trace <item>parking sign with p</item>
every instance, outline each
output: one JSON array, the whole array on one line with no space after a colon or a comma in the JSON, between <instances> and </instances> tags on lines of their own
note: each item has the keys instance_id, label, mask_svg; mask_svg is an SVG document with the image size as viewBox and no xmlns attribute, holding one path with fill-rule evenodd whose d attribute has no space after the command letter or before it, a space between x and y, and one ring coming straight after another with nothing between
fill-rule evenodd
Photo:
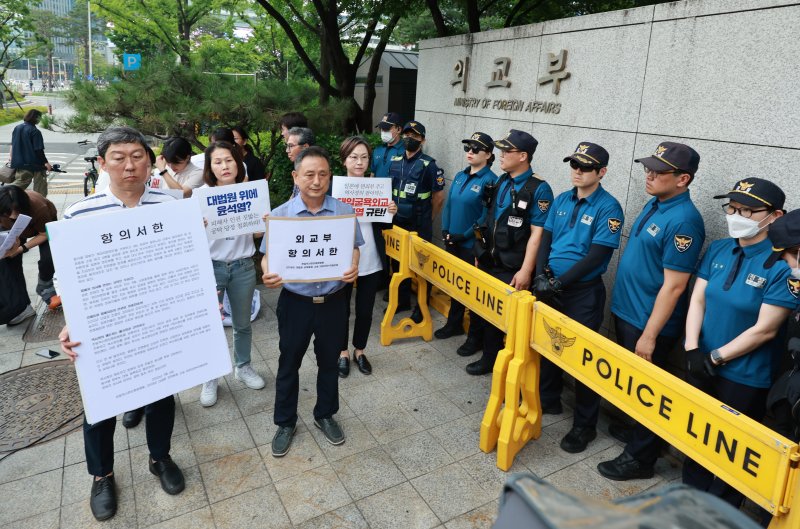
<instances>
[{"instance_id":1,"label":"parking sign with p","mask_svg":"<svg viewBox=\"0 0 800 529\"><path fill-rule=\"evenodd\" d=\"M123 56L123 70L127 71L138 70L141 68L141 54L129 54L125 53Z\"/></svg>"}]
</instances>

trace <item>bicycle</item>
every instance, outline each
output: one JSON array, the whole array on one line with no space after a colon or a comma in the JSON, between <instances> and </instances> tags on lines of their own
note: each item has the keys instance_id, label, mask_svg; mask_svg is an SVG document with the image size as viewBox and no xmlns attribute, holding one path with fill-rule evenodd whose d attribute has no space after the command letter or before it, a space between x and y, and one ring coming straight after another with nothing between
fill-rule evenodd
<instances>
[{"instance_id":1,"label":"bicycle","mask_svg":"<svg viewBox=\"0 0 800 529\"><path fill-rule=\"evenodd\" d=\"M97 160L97 154L94 155L84 156L84 160L90 164L90 165L84 173L83 187L84 191L84 196L88 196L95 193L96 185L99 175L95 163ZM92 142L88 140L83 140L76 142L80 145L84 145L85 146ZM87 153L96 149L91 148Z\"/></svg>"}]
</instances>

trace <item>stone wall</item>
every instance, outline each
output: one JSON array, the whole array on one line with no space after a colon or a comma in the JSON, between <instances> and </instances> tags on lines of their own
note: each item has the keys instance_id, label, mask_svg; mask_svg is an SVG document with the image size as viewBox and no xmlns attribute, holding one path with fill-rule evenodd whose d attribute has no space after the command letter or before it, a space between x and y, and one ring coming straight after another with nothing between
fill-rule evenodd
<instances>
[{"instance_id":1,"label":"stone wall","mask_svg":"<svg viewBox=\"0 0 800 529\"><path fill-rule=\"evenodd\" d=\"M498 139L511 127L528 131L540 141L533 159L534 170L544 176L557 194L570 188L568 166L561 161L582 141L592 141L605 146L611 155L608 173L602 184L622 203L626 216L623 246L633 221L647 200L643 171L633 158L650 155L659 142L667 140L688 143L701 154L700 168L691 187L693 198L705 219L709 241L727 236L721 202L711 197L729 190L736 180L747 176L767 178L779 184L787 192L787 210L800 207L797 162L800 158L800 42L795 33L800 24L800 5L789 0L707 0L678 2L572 18L507 29L423 41L420 45L419 72L415 117L428 128L425 151L435 158L450 179L466 165L460 141L478 129ZM553 83L538 84L539 78L548 75L549 54L556 54L567 49L566 67L569 77L561 81L558 95L553 92ZM500 57L509 57L508 87L486 87ZM455 80L454 64L469 58L466 91ZM611 284L619 256L616 252L606 279Z\"/></svg>"}]
</instances>

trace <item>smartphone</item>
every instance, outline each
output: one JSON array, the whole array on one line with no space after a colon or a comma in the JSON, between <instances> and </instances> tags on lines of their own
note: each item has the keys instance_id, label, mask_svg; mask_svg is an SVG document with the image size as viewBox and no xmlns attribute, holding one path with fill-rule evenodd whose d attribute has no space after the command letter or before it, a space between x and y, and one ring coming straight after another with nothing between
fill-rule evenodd
<instances>
[{"instance_id":1,"label":"smartphone","mask_svg":"<svg viewBox=\"0 0 800 529\"><path fill-rule=\"evenodd\" d=\"M58 352L47 349L42 349L34 353L37 355L48 359L52 359L60 355L60 353Z\"/></svg>"}]
</instances>

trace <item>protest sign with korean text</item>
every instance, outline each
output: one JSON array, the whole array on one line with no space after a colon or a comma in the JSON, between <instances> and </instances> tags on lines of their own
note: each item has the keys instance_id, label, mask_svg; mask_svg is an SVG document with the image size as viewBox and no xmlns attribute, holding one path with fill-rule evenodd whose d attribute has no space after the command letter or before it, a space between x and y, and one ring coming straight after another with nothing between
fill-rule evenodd
<instances>
[{"instance_id":1,"label":"protest sign with korean text","mask_svg":"<svg viewBox=\"0 0 800 529\"><path fill-rule=\"evenodd\" d=\"M221 319L214 275L198 202L191 200L178 200L48 223L47 228L70 338L82 344L74 349L78 354L75 364L87 421L93 423L142 406L231 372L231 361Z\"/></svg>"},{"instance_id":2,"label":"protest sign with korean text","mask_svg":"<svg viewBox=\"0 0 800 529\"><path fill-rule=\"evenodd\" d=\"M30 216L23 214L18 214L18 216L11 228L8 232L3 232L2 236L0 236L0 258L2 258L12 247L16 241L32 220Z\"/></svg>"},{"instance_id":3,"label":"protest sign with korean text","mask_svg":"<svg viewBox=\"0 0 800 529\"><path fill-rule=\"evenodd\" d=\"M388 208L391 201L391 179L385 178L374 178L334 176L332 186L332 196L343 202L351 205L354 209L359 222L376 222L391 223L393 215L389 213Z\"/></svg>"},{"instance_id":4,"label":"protest sign with korean text","mask_svg":"<svg viewBox=\"0 0 800 529\"><path fill-rule=\"evenodd\" d=\"M264 231L263 216L270 212L270 207L268 186L266 180L258 180L253 182L211 187L202 187L193 190L193 197L197 198L201 206L203 217L207 220L206 232L209 239L219 239L239 235L260 232Z\"/></svg>"},{"instance_id":5,"label":"protest sign with korean text","mask_svg":"<svg viewBox=\"0 0 800 529\"><path fill-rule=\"evenodd\" d=\"M267 245L268 269L270 273L276 273L286 282L310 282L336 280L341 279L345 272L352 267L352 261L356 226L355 214L335 216L305 217L267 217Z\"/></svg>"}]
</instances>

